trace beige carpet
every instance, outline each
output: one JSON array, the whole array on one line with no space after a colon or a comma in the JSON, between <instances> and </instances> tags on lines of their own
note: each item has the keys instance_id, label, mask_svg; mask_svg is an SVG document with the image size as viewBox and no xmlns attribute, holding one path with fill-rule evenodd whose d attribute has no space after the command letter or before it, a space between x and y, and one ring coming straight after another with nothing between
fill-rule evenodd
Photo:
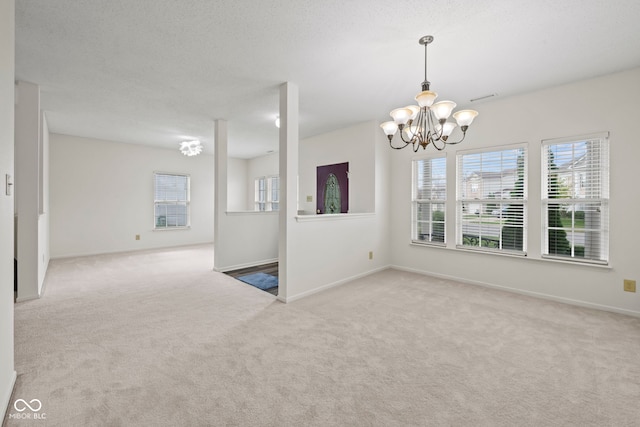
<instances>
[{"instance_id":1,"label":"beige carpet","mask_svg":"<svg viewBox=\"0 0 640 427\"><path fill-rule=\"evenodd\" d=\"M273 296L211 269L212 250L208 245L173 249L52 261L46 280L46 293L43 299L16 304L16 367L19 374L13 399L40 399L45 420L8 418L18 413L12 405L4 424L11 426L430 426L640 426L640 319L591 310L403 272L388 270L287 305L277 302Z\"/></svg>"}]
</instances>

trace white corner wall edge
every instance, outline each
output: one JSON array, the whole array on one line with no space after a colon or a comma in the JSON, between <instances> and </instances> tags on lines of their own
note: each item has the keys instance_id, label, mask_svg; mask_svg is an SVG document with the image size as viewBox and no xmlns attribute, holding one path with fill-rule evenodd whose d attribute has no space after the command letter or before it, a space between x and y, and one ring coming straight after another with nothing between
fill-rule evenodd
<instances>
[{"instance_id":1,"label":"white corner wall edge","mask_svg":"<svg viewBox=\"0 0 640 427\"><path fill-rule=\"evenodd\" d=\"M336 281L302 293L290 297L284 298L278 297L278 300L285 303L289 303L300 299L329 289L346 283L351 281L365 277L376 273L382 271L383 271L393 267L389 265L385 265L353 276L347 278Z\"/></svg>"},{"instance_id":2,"label":"white corner wall edge","mask_svg":"<svg viewBox=\"0 0 640 427\"><path fill-rule=\"evenodd\" d=\"M0 415L4 421L6 414L9 407L12 394L14 389L17 376L17 372L14 370L7 389L3 391L2 398L0 401Z\"/></svg>"},{"instance_id":3,"label":"white corner wall edge","mask_svg":"<svg viewBox=\"0 0 640 427\"><path fill-rule=\"evenodd\" d=\"M453 276L447 275L406 267L391 265L390 268L394 269L433 277L473 285L485 287L504 291L553 301L581 307L616 313L640 318L640 311L628 310L605 305L592 303L580 300L567 298L531 291L508 287L480 281L470 280Z\"/></svg>"}]
</instances>

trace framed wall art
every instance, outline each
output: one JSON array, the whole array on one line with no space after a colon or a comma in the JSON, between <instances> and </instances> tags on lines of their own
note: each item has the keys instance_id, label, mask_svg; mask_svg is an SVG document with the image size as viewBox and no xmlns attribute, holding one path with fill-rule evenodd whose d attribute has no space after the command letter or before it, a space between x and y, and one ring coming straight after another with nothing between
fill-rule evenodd
<instances>
[{"instance_id":1,"label":"framed wall art","mask_svg":"<svg viewBox=\"0 0 640 427\"><path fill-rule=\"evenodd\" d=\"M348 175L349 171L349 162L320 166L317 167L317 173L316 214L322 214L347 213L349 208L349 179Z\"/></svg>"}]
</instances>

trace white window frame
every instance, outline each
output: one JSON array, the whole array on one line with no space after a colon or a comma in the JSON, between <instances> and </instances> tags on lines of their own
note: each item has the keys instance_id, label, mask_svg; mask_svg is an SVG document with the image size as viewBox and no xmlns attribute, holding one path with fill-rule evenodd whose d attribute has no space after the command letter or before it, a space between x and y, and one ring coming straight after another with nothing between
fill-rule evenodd
<instances>
[{"instance_id":1,"label":"white window frame","mask_svg":"<svg viewBox=\"0 0 640 427\"><path fill-rule=\"evenodd\" d=\"M609 151L610 147L608 131L580 136L543 140L541 152L541 203L542 257L571 262L608 265L609 261ZM554 253L550 250L551 230L564 230L564 236L570 249L570 253L564 254ZM563 183L557 183L554 191L554 184L549 182L552 176L549 169L549 153L550 149L555 149L557 154L562 154L560 159L553 158L556 180L561 179ZM556 215L561 215L566 218L560 222L561 227L549 227L550 215L555 213L549 207L557 205ZM580 155L583 149L588 151ZM564 226L568 221L570 226Z\"/></svg>"},{"instance_id":2,"label":"white window frame","mask_svg":"<svg viewBox=\"0 0 640 427\"><path fill-rule=\"evenodd\" d=\"M279 179L279 175L266 176L256 177L254 181L254 207L255 211L275 211L279 210L279 193L280 195ZM274 187L275 189L275 195L274 192Z\"/></svg>"},{"instance_id":3,"label":"white window frame","mask_svg":"<svg viewBox=\"0 0 640 427\"><path fill-rule=\"evenodd\" d=\"M527 255L528 224L528 147L526 143L489 147L484 149L459 151L456 157L456 248L461 249L523 256ZM463 174L463 165L467 156L471 156L502 153L500 161L501 166L500 173L497 177L500 184L499 197L487 197L483 194L479 197L470 197L463 187L468 184ZM513 192L504 187L506 174L511 169L504 169L502 155L523 155L521 160L523 181L521 197L514 197ZM508 210L511 205L517 206L522 205L522 213L520 218L516 218L516 224L510 224L514 228L522 228L522 249L509 248L503 239L505 226L509 224ZM476 187L473 180L469 179L469 193L473 192L471 188L484 193L484 175L489 171L490 167L484 168L481 159L478 172L481 183ZM469 236L465 239L464 229L477 228L477 240ZM494 227L499 227L498 236L486 235ZM513 186L520 179L517 174L521 172L516 167ZM488 213L489 208L494 210Z\"/></svg>"},{"instance_id":4,"label":"white window frame","mask_svg":"<svg viewBox=\"0 0 640 427\"><path fill-rule=\"evenodd\" d=\"M416 158L412 160L412 223L411 238L412 243L442 246L446 246L446 219L447 213L446 208L447 186L446 176L447 162L446 154L443 154L425 157ZM420 177L420 163L428 162L432 172L435 167L444 167L443 174L441 178L434 179L433 173L422 185L432 189L420 194L420 181L426 177ZM419 219L420 206L426 206L428 212L432 212L427 219ZM434 220L433 215L437 211L442 213L442 220ZM419 232L422 227L428 227L427 233L420 233ZM434 231L434 228L441 228L441 232ZM434 186L438 186L438 190L434 191ZM426 238L420 238L420 234L424 235ZM441 166L433 162L442 163Z\"/></svg>"},{"instance_id":5,"label":"white window frame","mask_svg":"<svg viewBox=\"0 0 640 427\"><path fill-rule=\"evenodd\" d=\"M153 222L153 230L169 230L186 229L190 228L190 188L191 184L190 179L190 175L178 173L158 172L154 172L154 207L153 211L154 215ZM175 197L168 196L170 197L158 198L158 178L162 176L186 178L186 192L185 197L178 196L179 191L177 188ZM167 215L165 215L164 225L161 225L158 220L157 211L158 207L162 205L169 206L185 206L186 210L186 219L184 224L177 225L171 225L169 221L167 221Z\"/></svg>"}]
</instances>

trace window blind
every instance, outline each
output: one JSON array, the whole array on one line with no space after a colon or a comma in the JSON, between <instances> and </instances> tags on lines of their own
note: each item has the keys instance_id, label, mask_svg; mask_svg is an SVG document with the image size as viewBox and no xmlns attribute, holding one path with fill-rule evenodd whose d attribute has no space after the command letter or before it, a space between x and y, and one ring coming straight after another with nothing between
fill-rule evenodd
<instances>
[{"instance_id":1,"label":"window blind","mask_svg":"<svg viewBox=\"0 0 640 427\"><path fill-rule=\"evenodd\" d=\"M438 157L435 158L413 160L412 234L412 241L420 243L446 243L445 229L446 181L446 157Z\"/></svg>"},{"instance_id":2,"label":"window blind","mask_svg":"<svg viewBox=\"0 0 640 427\"><path fill-rule=\"evenodd\" d=\"M526 253L527 227L527 149L523 144L505 149L457 154L457 231L456 242L458 246L482 250L507 251L522 254Z\"/></svg>"},{"instance_id":3,"label":"window blind","mask_svg":"<svg viewBox=\"0 0 640 427\"><path fill-rule=\"evenodd\" d=\"M255 179L255 211L266 211L267 186L266 177L260 177Z\"/></svg>"},{"instance_id":4,"label":"window blind","mask_svg":"<svg viewBox=\"0 0 640 427\"><path fill-rule=\"evenodd\" d=\"M255 178L255 193L254 202L256 211L264 211L279 210L279 176L270 176L268 177L261 177Z\"/></svg>"},{"instance_id":5,"label":"window blind","mask_svg":"<svg viewBox=\"0 0 640 427\"><path fill-rule=\"evenodd\" d=\"M542 153L543 182L542 184L543 256L565 258L589 262L604 263L608 262L609 210L609 150L607 133L569 140L543 140Z\"/></svg>"},{"instance_id":6,"label":"window blind","mask_svg":"<svg viewBox=\"0 0 640 427\"><path fill-rule=\"evenodd\" d=\"M271 210L279 210L279 194L280 190L279 185L279 176L273 176L269 178L270 196L269 200L271 204Z\"/></svg>"},{"instance_id":7,"label":"window blind","mask_svg":"<svg viewBox=\"0 0 640 427\"><path fill-rule=\"evenodd\" d=\"M183 175L159 173L154 173L154 229L162 229L182 227L188 227L190 223L189 213L190 193L190 179L188 175Z\"/></svg>"}]
</instances>

